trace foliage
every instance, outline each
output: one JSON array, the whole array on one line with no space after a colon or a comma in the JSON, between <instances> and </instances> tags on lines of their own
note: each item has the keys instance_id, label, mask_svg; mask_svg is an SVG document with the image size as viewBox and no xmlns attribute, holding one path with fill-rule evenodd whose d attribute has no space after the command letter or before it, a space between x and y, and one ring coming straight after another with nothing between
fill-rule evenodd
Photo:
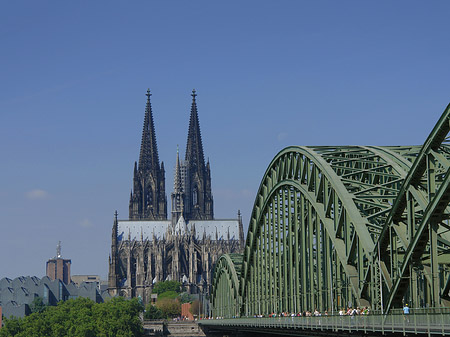
<instances>
[{"instance_id":1,"label":"foliage","mask_svg":"<svg viewBox=\"0 0 450 337\"><path fill-rule=\"evenodd\" d=\"M31 312L34 313L39 313L43 312L46 308L46 306L44 303L42 298L38 296L39 297L35 297L30 306Z\"/></svg>"},{"instance_id":2,"label":"foliage","mask_svg":"<svg viewBox=\"0 0 450 337\"><path fill-rule=\"evenodd\" d=\"M157 300L159 301L165 299L175 299L180 295L177 292L173 291L167 291L165 292L164 292L159 295L158 296Z\"/></svg>"},{"instance_id":3,"label":"foliage","mask_svg":"<svg viewBox=\"0 0 450 337\"><path fill-rule=\"evenodd\" d=\"M0 336L16 336L21 330L21 323L22 319L18 318L9 318L3 317L4 328L0 328Z\"/></svg>"},{"instance_id":4,"label":"foliage","mask_svg":"<svg viewBox=\"0 0 450 337\"><path fill-rule=\"evenodd\" d=\"M181 315L181 304L178 300L170 299L163 299L157 301L156 306L161 310L165 318L177 317L177 316Z\"/></svg>"},{"instance_id":5,"label":"foliage","mask_svg":"<svg viewBox=\"0 0 450 337\"><path fill-rule=\"evenodd\" d=\"M150 303L149 303L146 308L146 312L144 314L144 318L147 319L161 319L166 318L161 310L154 305L153 305Z\"/></svg>"},{"instance_id":6,"label":"foliage","mask_svg":"<svg viewBox=\"0 0 450 337\"><path fill-rule=\"evenodd\" d=\"M159 295L165 292L170 291L174 291L178 293L182 292L181 291L181 283L177 281L160 281L162 282L157 282L154 287L152 292L157 294Z\"/></svg>"},{"instance_id":7,"label":"foliage","mask_svg":"<svg viewBox=\"0 0 450 337\"><path fill-rule=\"evenodd\" d=\"M30 315L22 319L9 319L5 320L5 325L0 331L0 337L9 336L25 337L34 336L84 336L88 337L93 336L140 336L143 330L139 315L143 308L136 299L130 300L126 300L121 297L117 297L105 303L97 304L91 300L86 298L79 298L63 302L59 302L57 306L49 307L41 313L37 312Z\"/></svg>"},{"instance_id":8,"label":"foliage","mask_svg":"<svg viewBox=\"0 0 450 337\"><path fill-rule=\"evenodd\" d=\"M194 315L198 315L197 316L200 314L201 306L201 302L198 300L194 300L196 301L193 301L190 308L190 312Z\"/></svg>"},{"instance_id":9,"label":"foliage","mask_svg":"<svg viewBox=\"0 0 450 337\"><path fill-rule=\"evenodd\" d=\"M179 300L181 304L187 303L190 303L195 300L195 297L192 295L186 292L185 292L181 294L180 293Z\"/></svg>"}]
</instances>

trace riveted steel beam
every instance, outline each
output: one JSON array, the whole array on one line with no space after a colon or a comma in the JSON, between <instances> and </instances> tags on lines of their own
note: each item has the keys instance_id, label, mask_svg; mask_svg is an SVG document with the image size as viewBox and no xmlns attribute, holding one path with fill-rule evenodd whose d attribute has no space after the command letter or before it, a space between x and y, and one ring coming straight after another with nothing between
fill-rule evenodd
<instances>
[{"instance_id":1,"label":"riveted steel beam","mask_svg":"<svg viewBox=\"0 0 450 337\"><path fill-rule=\"evenodd\" d=\"M374 309L387 311L407 300L417 306L450 305L450 211L448 206L450 198L450 148L447 144L450 127L448 107L423 146L394 146L386 147L364 146L341 146L287 147L276 155L265 172L255 199L245 246L238 284L234 281L225 281L233 275L225 266L217 282L219 292L239 289L240 313L249 315L310 310L335 310L346 305L369 305ZM216 296L224 302L226 296ZM233 312L225 310L228 315Z\"/></svg>"}]
</instances>

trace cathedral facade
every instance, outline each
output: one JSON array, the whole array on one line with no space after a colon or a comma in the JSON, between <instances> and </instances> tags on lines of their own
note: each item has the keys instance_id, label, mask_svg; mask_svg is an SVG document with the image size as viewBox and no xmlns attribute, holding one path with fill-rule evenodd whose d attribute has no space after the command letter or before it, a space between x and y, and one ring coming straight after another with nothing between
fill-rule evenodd
<instances>
[{"instance_id":1,"label":"cathedral facade","mask_svg":"<svg viewBox=\"0 0 450 337\"><path fill-rule=\"evenodd\" d=\"M109 292L111 296L118 295L129 297L141 297L145 302L149 301L153 286L157 281L174 280L181 282L191 293L208 292L214 264L222 254L241 252L245 243L241 216L239 212L236 219L214 220L210 162L205 163L197 107L195 89L192 93L192 101L185 157L184 161L180 160L179 151L177 151L173 190L171 194L171 219L167 215L167 199L165 189L165 172L164 163L159 161L154 122L150 99L151 94L148 89L139 160L134 166L132 191L130 195L128 220L119 220L116 211L112 232L111 254L109 260Z\"/></svg>"}]
</instances>

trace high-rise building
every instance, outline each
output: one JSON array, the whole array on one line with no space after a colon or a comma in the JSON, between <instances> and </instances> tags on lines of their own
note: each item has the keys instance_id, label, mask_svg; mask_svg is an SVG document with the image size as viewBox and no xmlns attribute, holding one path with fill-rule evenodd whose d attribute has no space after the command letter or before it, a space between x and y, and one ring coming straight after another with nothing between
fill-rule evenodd
<instances>
[{"instance_id":1,"label":"high-rise building","mask_svg":"<svg viewBox=\"0 0 450 337\"><path fill-rule=\"evenodd\" d=\"M55 257L47 261L46 266L46 275L52 280L58 279L67 285L71 283L71 277L70 273L71 261L70 259L63 259L61 256L61 241L58 242L57 249L57 253Z\"/></svg>"},{"instance_id":2,"label":"high-rise building","mask_svg":"<svg viewBox=\"0 0 450 337\"><path fill-rule=\"evenodd\" d=\"M180 156L178 148L174 176L174 188L171 194L171 220L167 219L167 200L165 192L165 175L164 164L159 162L154 121L150 100L150 91L148 90L140 152L139 162L134 164L133 184L130 199L128 220L119 220L116 212L113 226L111 252L109 264L109 291L112 296L118 294L129 297L141 296L145 302L149 301L152 288L156 282L164 280L176 280L182 282L191 292L208 291L211 280L213 265L221 254L239 252L243 249L244 239L242 221L239 211L236 219L214 220L210 162L205 163L196 99L197 93L193 90L185 157L184 161L180 160Z\"/></svg>"}]
</instances>

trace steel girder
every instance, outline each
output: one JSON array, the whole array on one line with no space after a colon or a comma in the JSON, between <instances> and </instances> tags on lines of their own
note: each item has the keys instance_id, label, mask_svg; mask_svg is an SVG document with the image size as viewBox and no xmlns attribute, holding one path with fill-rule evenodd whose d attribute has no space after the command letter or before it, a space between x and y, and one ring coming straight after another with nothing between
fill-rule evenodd
<instances>
[{"instance_id":1,"label":"steel girder","mask_svg":"<svg viewBox=\"0 0 450 337\"><path fill-rule=\"evenodd\" d=\"M225 254L220 257L215 266L213 274L211 298L213 310L212 315L216 317L230 318L239 316L241 308L241 301L239 293L239 282L243 258L242 254Z\"/></svg>"},{"instance_id":2,"label":"steel girder","mask_svg":"<svg viewBox=\"0 0 450 337\"><path fill-rule=\"evenodd\" d=\"M245 247L239 289L242 301L241 314L251 315L285 311L291 312L316 309L333 311L349 305L370 305L373 309L387 312L391 308L400 305L404 300L412 301L414 306L431 306L448 305L450 286L450 233L448 205L450 198L450 148L445 143L450 129L448 107L423 146L376 147L372 146L306 147L288 147L275 156L265 173L258 191L252 213Z\"/></svg>"},{"instance_id":3,"label":"steel girder","mask_svg":"<svg viewBox=\"0 0 450 337\"><path fill-rule=\"evenodd\" d=\"M387 218L379 239L380 263L383 267L384 279L389 281L388 288L385 306L386 312L395 307L401 306L405 300L409 300L413 306L423 306L427 305L435 307L449 304L450 279L448 270L450 266L450 227L448 221L450 217L449 203L450 199L450 150L447 144L450 130L450 104L444 112L420 150L414 154L415 159Z\"/></svg>"},{"instance_id":4,"label":"steel girder","mask_svg":"<svg viewBox=\"0 0 450 337\"><path fill-rule=\"evenodd\" d=\"M352 146L348 147L290 147L283 150L275 157L266 172L259 189L250 222L244 256L244 262L240 288L245 305L243 314L265 314L270 312L312 310L316 308L333 311L347 305L370 305L373 297L380 296L373 285L368 289L363 280L371 263L376 240L382 228L382 218L386 216L406 174L407 160L388 149Z\"/></svg>"}]
</instances>

